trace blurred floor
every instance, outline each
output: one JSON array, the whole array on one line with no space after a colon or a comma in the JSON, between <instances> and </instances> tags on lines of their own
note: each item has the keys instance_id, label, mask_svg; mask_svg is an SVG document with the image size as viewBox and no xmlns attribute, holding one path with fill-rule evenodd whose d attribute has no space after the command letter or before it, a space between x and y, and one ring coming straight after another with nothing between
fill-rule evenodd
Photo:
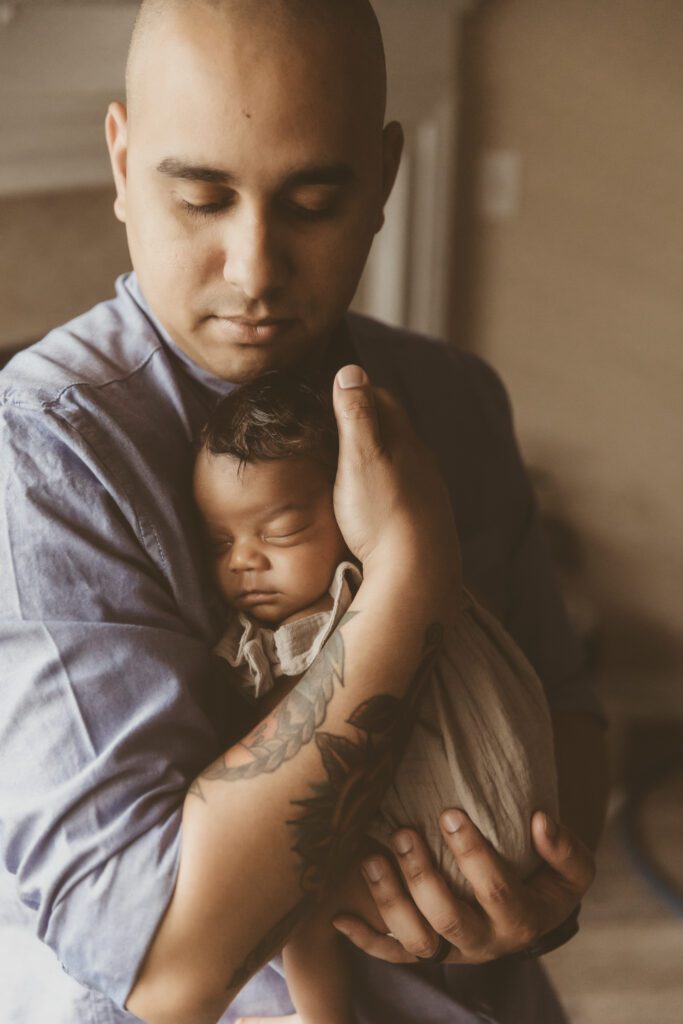
<instances>
[{"instance_id":1,"label":"blurred floor","mask_svg":"<svg viewBox=\"0 0 683 1024\"><path fill-rule=\"evenodd\" d=\"M612 814L598 856L598 876L583 905L581 931L573 942L545 958L545 962L573 1024L683 1024L683 921L650 888L635 869L620 836L618 822ZM640 821L650 851L683 893L683 768L668 777L651 795L643 806ZM618 718L625 705L619 700L608 700L616 716L616 732L623 731L625 735L612 735L612 742L624 753L623 776L632 779L648 769L652 757L639 740L642 720L631 720L630 726ZM683 742L678 746L679 758L683 753ZM671 722L669 718L667 736L670 740ZM619 803L618 790L612 805Z\"/></svg>"}]
</instances>

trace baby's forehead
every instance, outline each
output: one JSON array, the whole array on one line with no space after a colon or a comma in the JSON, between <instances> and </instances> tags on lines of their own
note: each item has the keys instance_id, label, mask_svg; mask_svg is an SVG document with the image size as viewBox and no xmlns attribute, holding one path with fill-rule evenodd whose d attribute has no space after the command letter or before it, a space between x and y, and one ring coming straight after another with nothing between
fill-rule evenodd
<instances>
[{"instance_id":1,"label":"baby's forehead","mask_svg":"<svg viewBox=\"0 0 683 1024\"><path fill-rule=\"evenodd\" d=\"M232 481L238 489L242 490L259 486L276 490L291 491L293 486L313 485L317 488L326 482L331 489L332 484L322 462L308 456L243 461L231 455L209 455L206 461L206 470L209 475L221 475Z\"/></svg>"},{"instance_id":2,"label":"baby's forehead","mask_svg":"<svg viewBox=\"0 0 683 1024\"><path fill-rule=\"evenodd\" d=\"M198 461L195 490L201 510L211 518L227 518L238 515L253 519L309 509L319 503L321 495L332 491L332 481L324 466L309 458L293 458L243 462L231 456L205 454Z\"/></svg>"}]
</instances>

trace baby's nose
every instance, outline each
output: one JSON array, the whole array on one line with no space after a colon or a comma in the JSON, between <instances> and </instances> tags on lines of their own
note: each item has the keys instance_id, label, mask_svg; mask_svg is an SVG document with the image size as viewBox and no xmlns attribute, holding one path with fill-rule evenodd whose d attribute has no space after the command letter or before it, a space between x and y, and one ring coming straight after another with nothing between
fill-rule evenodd
<instances>
[{"instance_id":1,"label":"baby's nose","mask_svg":"<svg viewBox=\"0 0 683 1024\"><path fill-rule=\"evenodd\" d=\"M230 567L231 571L236 573L258 568L263 570L268 564L268 560L264 553L257 544L249 542L241 542L233 544L230 561Z\"/></svg>"}]
</instances>

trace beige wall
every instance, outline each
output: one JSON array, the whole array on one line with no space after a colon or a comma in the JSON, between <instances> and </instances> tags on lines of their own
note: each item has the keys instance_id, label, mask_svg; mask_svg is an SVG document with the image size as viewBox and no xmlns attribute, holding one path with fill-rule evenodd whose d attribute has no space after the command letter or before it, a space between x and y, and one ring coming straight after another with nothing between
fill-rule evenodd
<instances>
[{"instance_id":1,"label":"beige wall","mask_svg":"<svg viewBox=\"0 0 683 1024\"><path fill-rule=\"evenodd\" d=\"M113 283L116 276L130 267L123 229L112 213L113 189L95 189L0 199L0 349L40 337L50 329L113 294Z\"/></svg>"},{"instance_id":2,"label":"beige wall","mask_svg":"<svg viewBox=\"0 0 683 1024\"><path fill-rule=\"evenodd\" d=\"M579 527L587 550L586 581L607 618L608 662L619 672L622 666L677 668L683 692L683 296L683 61L683 4L670 0L494 0L469 19L465 45L461 207L454 321L459 339L488 358L501 372L512 394L526 459L556 474L561 505ZM513 220L486 224L476 212L476 163L487 147L518 150L522 160L521 206Z\"/></svg>"}]
</instances>

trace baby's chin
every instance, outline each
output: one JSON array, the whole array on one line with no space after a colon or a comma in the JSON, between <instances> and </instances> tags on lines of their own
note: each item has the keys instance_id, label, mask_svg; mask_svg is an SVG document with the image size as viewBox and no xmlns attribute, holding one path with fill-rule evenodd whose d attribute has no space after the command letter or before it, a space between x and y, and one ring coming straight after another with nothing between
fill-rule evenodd
<instances>
[{"instance_id":1,"label":"baby's chin","mask_svg":"<svg viewBox=\"0 0 683 1024\"><path fill-rule=\"evenodd\" d=\"M314 614L332 609L334 603L332 597L328 591L321 595L301 608L292 611L279 623L282 625L290 623Z\"/></svg>"},{"instance_id":2,"label":"baby's chin","mask_svg":"<svg viewBox=\"0 0 683 1024\"><path fill-rule=\"evenodd\" d=\"M296 602L288 601L285 595L279 595L271 601L265 601L247 606L241 602L234 605L240 611L258 624L268 628L274 629L320 612L330 610L333 606L333 600L330 593L326 592L303 602Z\"/></svg>"}]
</instances>

